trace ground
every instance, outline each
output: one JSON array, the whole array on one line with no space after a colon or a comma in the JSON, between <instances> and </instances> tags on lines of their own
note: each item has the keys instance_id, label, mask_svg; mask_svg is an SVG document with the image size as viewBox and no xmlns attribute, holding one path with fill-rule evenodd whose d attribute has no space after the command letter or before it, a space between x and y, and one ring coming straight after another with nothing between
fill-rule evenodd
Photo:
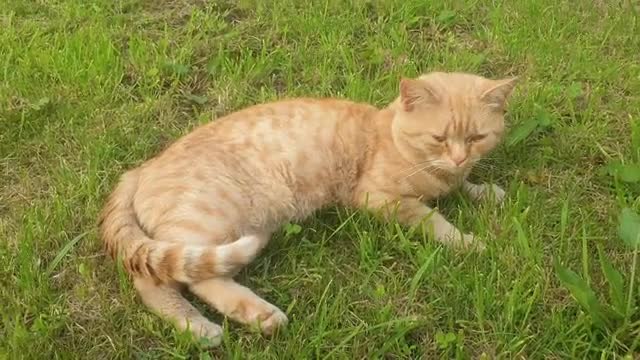
<instances>
[{"instance_id":1,"label":"ground","mask_svg":"<svg viewBox=\"0 0 640 360\"><path fill-rule=\"evenodd\" d=\"M640 140L640 46L639 7L636 1L523 0L510 2L405 0L401 1L348 1L60 0L0 0L0 314L0 357L17 358L452 358L615 358L640 356L640 323L636 301L639 284L633 252L619 240L617 228L621 208L640 209L638 184L611 176L613 163L628 163L639 155L630 134L635 125ZM485 239L489 249L481 255L451 251L398 225L384 225L366 214L340 208L327 210L302 223L285 226L265 252L237 278L286 311L291 321L287 330L270 339L230 322L222 346L211 351L147 311L139 302L126 275L104 256L96 230L96 215L120 173L161 151L173 140L200 124L247 105L292 96L336 96L384 106L396 96L399 78L434 70L468 71L495 78L518 75L522 79L510 103L508 140L474 172L475 179L500 184L508 193L503 207L490 203L475 205L459 192L437 204L453 222ZM632 288L624 294L631 310L623 321L597 322L592 301L581 307L580 286L571 288L570 274L592 287L598 301L609 304L609 283L601 268L598 245ZM221 316L209 311L209 317L223 323Z\"/></svg>"}]
</instances>

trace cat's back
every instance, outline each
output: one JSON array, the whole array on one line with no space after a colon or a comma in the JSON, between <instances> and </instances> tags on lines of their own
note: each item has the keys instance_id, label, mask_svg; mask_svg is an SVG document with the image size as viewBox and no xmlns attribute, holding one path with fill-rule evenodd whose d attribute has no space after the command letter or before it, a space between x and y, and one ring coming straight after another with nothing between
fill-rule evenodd
<instances>
[{"instance_id":1,"label":"cat's back","mask_svg":"<svg viewBox=\"0 0 640 360\"><path fill-rule=\"evenodd\" d=\"M343 161L359 161L351 155L365 145L370 127L367 123L371 114L378 109L367 104L338 99L308 98L295 98L254 105L232 113L197 128L176 141L160 154L146 163L143 170L144 178L153 177L154 181L168 173L181 177L186 174L202 173L208 169L212 172L223 170L230 171L229 176L240 176L239 171L250 173L258 169L272 169L285 167L290 171L316 172L334 166L340 166Z\"/></svg>"},{"instance_id":2,"label":"cat's back","mask_svg":"<svg viewBox=\"0 0 640 360\"><path fill-rule=\"evenodd\" d=\"M254 105L229 114L198 129L187 140L197 141L204 137L212 137L219 140L239 138L252 138L257 142L263 139L281 136L289 137L293 136L302 137L319 134L316 132L321 129L331 129L339 123L359 121L367 112L377 110L373 106L341 99L323 98L295 98Z\"/></svg>"},{"instance_id":3,"label":"cat's back","mask_svg":"<svg viewBox=\"0 0 640 360\"><path fill-rule=\"evenodd\" d=\"M134 200L141 222L153 229L158 221L152 214L168 206L165 215L190 213L190 203L207 199L233 204L232 208L241 209L245 215L252 214L253 224L273 224L288 218L308 215L312 211L326 204L343 198L355 184L355 177L367 153L367 114L376 111L375 107L342 100L320 99L291 99L253 106L228 115L200 127L178 140L161 154L145 164L140 172L139 188ZM252 208L264 209L254 215ZM183 204L175 209L173 204Z\"/></svg>"},{"instance_id":4,"label":"cat's back","mask_svg":"<svg viewBox=\"0 0 640 360\"><path fill-rule=\"evenodd\" d=\"M295 98L254 105L229 114L195 129L190 133L179 139L160 156L168 158L173 161L178 157L187 156L191 158L201 155L211 156L224 154L248 158L258 157L264 160L267 156L272 160L292 160L292 155L306 149L325 150L335 145L337 133L346 133L342 136L355 135L366 126L363 122L369 113L378 110L373 106L341 99L321 98Z\"/></svg>"}]
</instances>

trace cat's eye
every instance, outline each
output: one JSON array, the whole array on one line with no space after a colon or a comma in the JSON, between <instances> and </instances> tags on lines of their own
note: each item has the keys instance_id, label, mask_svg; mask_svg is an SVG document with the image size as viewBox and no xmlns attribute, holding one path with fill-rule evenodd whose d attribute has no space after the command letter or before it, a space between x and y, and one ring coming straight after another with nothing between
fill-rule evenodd
<instances>
[{"instance_id":1,"label":"cat's eye","mask_svg":"<svg viewBox=\"0 0 640 360\"><path fill-rule=\"evenodd\" d=\"M445 141L446 139L446 137L445 136L433 135L432 134L433 139L438 142L440 142L440 143Z\"/></svg>"},{"instance_id":2,"label":"cat's eye","mask_svg":"<svg viewBox=\"0 0 640 360\"><path fill-rule=\"evenodd\" d=\"M485 134L477 134L475 135L474 135L467 137L467 142L471 143L480 141L487 137L487 135Z\"/></svg>"}]
</instances>

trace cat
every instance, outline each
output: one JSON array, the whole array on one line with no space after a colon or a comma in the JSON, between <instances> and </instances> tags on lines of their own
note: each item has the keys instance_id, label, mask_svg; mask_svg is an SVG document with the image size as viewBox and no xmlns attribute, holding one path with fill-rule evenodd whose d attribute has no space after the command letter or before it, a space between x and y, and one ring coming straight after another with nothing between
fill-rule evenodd
<instances>
[{"instance_id":1,"label":"cat","mask_svg":"<svg viewBox=\"0 0 640 360\"><path fill-rule=\"evenodd\" d=\"M157 156L123 175L100 213L99 228L107 253L115 259L121 259L141 299L152 311L169 320L180 330L189 330L197 336L208 338L213 346L221 342L222 328L206 318L182 296L181 291L186 288L216 310L235 321L257 327L265 334L271 334L288 323L287 316L276 307L233 280L233 276L252 261L268 243L271 234L288 221L305 218L318 209L335 204L367 210L409 226L419 226L441 243L465 249L482 249L484 245L472 235L463 233L425 203L461 187L474 201L491 196L500 202L506 193L497 185L469 183L466 179L474 164L498 144L503 136L505 107L517 81L513 78L494 80L468 73L431 72L415 78L401 78L397 98L384 108L338 99L294 98L251 106L201 126L179 139Z\"/></svg>"}]
</instances>

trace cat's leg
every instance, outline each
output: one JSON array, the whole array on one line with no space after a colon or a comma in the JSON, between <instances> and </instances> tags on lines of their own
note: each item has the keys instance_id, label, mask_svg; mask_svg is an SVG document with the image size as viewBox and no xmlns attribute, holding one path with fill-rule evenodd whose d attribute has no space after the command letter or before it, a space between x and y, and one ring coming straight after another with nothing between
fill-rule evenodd
<instances>
[{"instance_id":1,"label":"cat's leg","mask_svg":"<svg viewBox=\"0 0 640 360\"><path fill-rule=\"evenodd\" d=\"M383 215L388 218L395 218L401 223L410 226L424 226L424 229L433 235L436 240L446 245L464 248L475 248L479 250L484 249L484 245L480 241L476 240L472 234L465 234L443 217L438 211L427 206L417 198L408 198L396 199L392 196L381 193L376 194L369 194L366 205L367 207L382 210Z\"/></svg>"},{"instance_id":2,"label":"cat's leg","mask_svg":"<svg viewBox=\"0 0 640 360\"><path fill-rule=\"evenodd\" d=\"M471 197L475 201L480 201L488 198L492 198L496 203L502 203L506 194L504 190L497 185L493 184L474 184L470 182L465 180L462 187L463 191Z\"/></svg>"},{"instance_id":3,"label":"cat's leg","mask_svg":"<svg viewBox=\"0 0 640 360\"><path fill-rule=\"evenodd\" d=\"M222 337L222 328L218 325L210 321L206 318L192 305L185 299L177 288L168 284L158 284L155 280L150 278L136 277L134 280L134 285L144 304L154 312L167 320L171 321L179 330L189 330L197 336L206 338L210 340L212 346L216 346L220 344Z\"/></svg>"},{"instance_id":4,"label":"cat's leg","mask_svg":"<svg viewBox=\"0 0 640 360\"><path fill-rule=\"evenodd\" d=\"M259 326L263 333L269 335L273 333L278 329L283 327L287 324L288 320L285 314L275 306L264 300L248 288L239 284L230 278L214 278L190 285L190 290L201 299L223 314L236 321L253 326Z\"/></svg>"}]
</instances>

